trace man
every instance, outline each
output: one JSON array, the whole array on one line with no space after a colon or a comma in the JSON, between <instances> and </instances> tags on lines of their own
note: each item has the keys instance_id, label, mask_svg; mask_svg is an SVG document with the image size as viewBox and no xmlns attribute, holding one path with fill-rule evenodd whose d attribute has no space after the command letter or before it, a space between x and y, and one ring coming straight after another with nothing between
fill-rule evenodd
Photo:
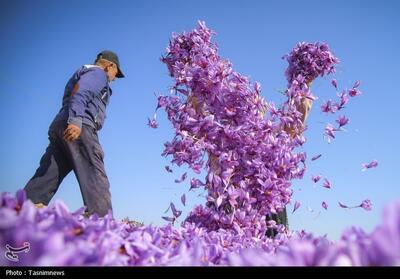
<instances>
[{"instance_id":1,"label":"man","mask_svg":"<svg viewBox=\"0 0 400 279\"><path fill-rule=\"evenodd\" d=\"M270 214L266 216L266 221L271 221L271 220L275 221L277 225L284 225L286 229L289 229L287 213L286 207L279 211L275 214ZM304 129L306 120L312 107L312 102L311 100L307 98L303 98L299 106L297 106L297 110L302 114L301 119L301 120L303 124L303 131ZM293 138L297 135L293 128L289 127L290 126L285 126L284 130ZM266 233L267 237L272 238L273 238L277 235L278 231L275 229L268 229ZM307 86L311 87L311 82L309 82Z\"/></svg>"},{"instance_id":2,"label":"man","mask_svg":"<svg viewBox=\"0 0 400 279\"><path fill-rule=\"evenodd\" d=\"M102 128L106 114L106 110L112 91L109 85L116 78L123 78L124 76L120 68L118 56L110 51L103 51L96 56L95 65L84 65L75 72L66 85L62 103L62 107L49 127L48 134L50 143L40 161L40 165L25 187L26 195L39 207L48 204L58 189L65 176L73 169L78 180L84 204L87 208L87 214L97 213L100 217L105 215L112 210L110 188L104 165L104 154L98 139L97 131Z\"/></svg>"}]
</instances>

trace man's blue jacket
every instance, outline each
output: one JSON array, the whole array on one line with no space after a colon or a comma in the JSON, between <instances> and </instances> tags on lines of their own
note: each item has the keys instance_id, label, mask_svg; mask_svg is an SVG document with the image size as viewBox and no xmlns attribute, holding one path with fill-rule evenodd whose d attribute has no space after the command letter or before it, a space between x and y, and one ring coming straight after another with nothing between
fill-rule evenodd
<instances>
[{"instance_id":1,"label":"man's blue jacket","mask_svg":"<svg viewBox=\"0 0 400 279\"><path fill-rule=\"evenodd\" d=\"M62 103L62 107L56 116L54 121L66 120L68 124L73 124L81 128L83 124L89 125L97 130L101 129L104 123L106 116L106 106L108 105L110 96L112 95L112 91L109 85L106 72L100 67L93 65L84 65L77 70L69 80L65 88Z\"/></svg>"}]
</instances>

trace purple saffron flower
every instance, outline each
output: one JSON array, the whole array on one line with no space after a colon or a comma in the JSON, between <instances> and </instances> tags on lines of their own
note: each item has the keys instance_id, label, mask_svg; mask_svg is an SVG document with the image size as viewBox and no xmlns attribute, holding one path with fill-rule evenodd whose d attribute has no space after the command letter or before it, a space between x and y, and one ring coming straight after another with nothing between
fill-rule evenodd
<instances>
[{"instance_id":1,"label":"purple saffron flower","mask_svg":"<svg viewBox=\"0 0 400 279\"><path fill-rule=\"evenodd\" d=\"M311 178L314 183L317 183L321 178L321 176L317 175L314 176L313 174Z\"/></svg>"},{"instance_id":2,"label":"purple saffron flower","mask_svg":"<svg viewBox=\"0 0 400 279\"><path fill-rule=\"evenodd\" d=\"M348 96L345 90L340 94L338 95L340 99L340 102L337 104L334 105L337 107L337 110L340 110L344 108L345 104L347 104L349 100Z\"/></svg>"},{"instance_id":3,"label":"purple saffron flower","mask_svg":"<svg viewBox=\"0 0 400 279\"><path fill-rule=\"evenodd\" d=\"M319 154L313 157L312 158L311 160L314 161L318 159L323 155L321 154Z\"/></svg>"},{"instance_id":4,"label":"purple saffron flower","mask_svg":"<svg viewBox=\"0 0 400 279\"><path fill-rule=\"evenodd\" d=\"M174 203L171 202L170 205L172 212L175 218L177 218L181 215L182 211L181 210L177 210L174 204Z\"/></svg>"},{"instance_id":5,"label":"purple saffron flower","mask_svg":"<svg viewBox=\"0 0 400 279\"><path fill-rule=\"evenodd\" d=\"M360 86L361 82L360 81L356 81L354 85L353 84L353 88L358 88Z\"/></svg>"},{"instance_id":6,"label":"purple saffron flower","mask_svg":"<svg viewBox=\"0 0 400 279\"><path fill-rule=\"evenodd\" d=\"M323 187L330 189L331 189L332 185L332 184L328 179L324 178Z\"/></svg>"},{"instance_id":7,"label":"purple saffron flower","mask_svg":"<svg viewBox=\"0 0 400 279\"><path fill-rule=\"evenodd\" d=\"M336 79L332 79L331 84L335 87L336 91L338 88L337 87L337 83Z\"/></svg>"},{"instance_id":8,"label":"purple saffron flower","mask_svg":"<svg viewBox=\"0 0 400 279\"><path fill-rule=\"evenodd\" d=\"M328 209L328 205L325 201L323 203L322 201L322 206L326 211Z\"/></svg>"},{"instance_id":9,"label":"purple saffron flower","mask_svg":"<svg viewBox=\"0 0 400 279\"><path fill-rule=\"evenodd\" d=\"M186 196L184 193L181 197L181 201L184 206L186 206Z\"/></svg>"},{"instance_id":10,"label":"purple saffron flower","mask_svg":"<svg viewBox=\"0 0 400 279\"><path fill-rule=\"evenodd\" d=\"M172 222L172 224L175 220L175 218L173 217L169 217L163 216L162 219L167 220L165 221Z\"/></svg>"},{"instance_id":11,"label":"purple saffron flower","mask_svg":"<svg viewBox=\"0 0 400 279\"><path fill-rule=\"evenodd\" d=\"M175 182L176 183L180 183L184 181L187 177L187 173L185 172L181 177L180 179L175 179L174 183Z\"/></svg>"},{"instance_id":12,"label":"purple saffron flower","mask_svg":"<svg viewBox=\"0 0 400 279\"><path fill-rule=\"evenodd\" d=\"M370 211L372 208L372 204L370 200L368 199L367 199L363 201L362 202L360 206L362 208L368 211Z\"/></svg>"},{"instance_id":13,"label":"purple saffron flower","mask_svg":"<svg viewBox=\"0 0 400 279\"><path fill-rule=\"evenodd\" d=\"M158 122L157 124L156 118L151 119L149 118L148 118L148 126L155 129L156 128L158 127Z\"/></svg>"},{"instance_id":14,"label":"purple saffron flower","mask_svg":"<svg viewBox=\"0 0 400 279\"><path fill-rule=\"evenodd\" d=\"M328 100L327 102L321 105L321 110L326 113L330 113L328 112L334 113L338 110L337 109L336 105L332 103L332 100Z\"/></svg>"},{"instance_id":15,"label":"purple saffron flower","mask_svg":"<svg viewBox=\"0 0 400 279\"><path fill-rule=\"evenodd\" d=\"M190 186L191 184L189 191L193 189L199 188L200 186L204 186L204 182L203 184L199 179L192 178L190 182Z\"/></svg>"},{"instance_id":16,"label":"purple saffron flower","mask_svg":"<svg viewBox=\"0 0 400 279\"><path fill-rule=\"evenodd\" d=\"M173 171L169 166L165 166L165 170L170 173L174 172Z\"/></svg>"},{"instance_id":17,"label":"purple saffron flower","mask_svg":"<svg viewBox=\"0 0 400 279\"><path fill-rule=\"evenodd\" d=\"M337 131L333 126L332 124L327 124L326 128L325 129L325 134L327 137L328 143L330 143L332 139L336 138L335 137L335 131Z\"/></svg>"},{"instance_id":18,"label":"purple saffron flower","mask_svg":"<svg viewBox=\"0 0 400 279\"><path fill-rule=\"evenodd\" d=\"M348 208L350 207L340 202L338 202L339 206L342 208Z\"/></svg>"},{"instance_id":19,"label":"purple saffron flower","mask_svg":"<svg viewBox=\"0 0 400 279\"><path fill-rule=\"evenodd\" d=\"M167 106L169 102L168 103L168 98L165 96L160 96L159 95L158 100L156 111L157 110L160 108L166 107Z\"/></svg>"},{"instance_id":20,"label":"purple saffron flower","mask_svg":"<svg viewBox=\"0 0 400 279\"><path fill-rule=\"evenodd\" d=\"M339 128L342 128L340 127L344 126L349 123L349 119L345 116L343 116L345 115L341 116L335 121L339 124Z\"/></svg>"},{"instance_id":21,"label":"purple saffron flower","mask_svg":"<svg viewBox=\"0 0 400 279\"><path fill-rule=\"evenodd\" d=\"M366 171L367 169L374 168L378 166L378 164L377 160L374 160L369 163L362 164L362 171Z\"/></svg>"},{"instance_id":22,"label":"purple saffron flower","mask_svg":"<svg viewBox=\"0 0 400 279\"><path fill-rule=\"evenodd\" d=\"M349 95L350 97L354 97L362 94L357 88L353 88L349 90Z\"/></svg>"},{"instance_id":23,"label":"purple saffron flower","mask_svg":"<svg viewBox=\"0 0 400 279\"><path fill-rule=\"evenodd\" d=\"M294 213L301 205L301 203L297 201L296 201L294 205L294 207L292 213Z\"/></svg>"}]
</instances>

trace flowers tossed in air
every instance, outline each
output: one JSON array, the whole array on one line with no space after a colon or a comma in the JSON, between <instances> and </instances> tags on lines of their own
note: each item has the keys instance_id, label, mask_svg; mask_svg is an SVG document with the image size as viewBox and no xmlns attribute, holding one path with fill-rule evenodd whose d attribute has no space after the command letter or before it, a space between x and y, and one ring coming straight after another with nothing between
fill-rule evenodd
<instances>
[{"instance_id":1,"label":"flowers tossed in air","mask_svg":"<svg viewBox=\"0 0 400 279\"><path fill-rule=\"evenodd\" d=\"M128 222L118 222L109 214L102 218L95 215L84 217L84 208L72 214L62 202L56 202L53 206L37 209L32 202L26 200L23 192L18 192L16 197L6 193L1 194L0 205L0 244L3 248L7 244L17 247L24 241L32 244L32 253L25 255L18 264L26 265L236 265L340 265L345 257L347 263L358 265L393 265L400 261L399 244L400 202L389 206L383 225L370 234L355 230L344 232L339 242L333 243L322 237L317 238L304 232L289 232L281 225L276 227L278 234L273 240L266 236L267 229L274 226L273 222L266 223L265 218L267 214L279 212L292 200L291 180L304 178L306 154L295 150L306 141L301 135L304 128L298 106L304 98L315 99L310 90L310 83L317 78L333 72L338 61L325 43L300 43L288 54L283 57L290 63L285 73L288 81L287 90L283 93L288 99L278 108L265 102L261 95L261 86L236 72L229 61L219 56L217 45L212 41L213 31L207 28L204 22L199 22L198 28L181 34L174 34L161 61L165 63L174 82L170 96L158 96L156 110L163 109L174 128L175 133L172 139L164 144L163 156L171 156L171 163L178 166L186 165L199 175L202 168L206 171L205 183L195 177L190 180L190 189L204 187L207 193L206 204L194 207L178 229L172 226L183 213L171 202L166 212L171 208L172 216L162 216L169 223L164 226L133 226ZM347 95L343 95L339 104L330 104L329 111L341 108L348 102ZM352 97L359 94L357 82L348 94ZM155 129L158 125L155 116L147 122L149 126ZM359 207L369 210L372 204L366 199ZM175 183L186 181L186 171ZM301 206L297 200L294 205L293 213ZM331 183L325 178L324 187L331 188ZM183 195L180 202L185 206L187 196ZM0 264L5 265L5 257L1 257Z\"/></svg>"},{"instance_id":2,"label":"flowers tossed in air","mask_svg":"<svg viewBox=\"0 0 400 279\"><path fill-rule=\"evenodd\" d=\"M362 208L366 210L366 211L370 211L372 208L372 204L370 200L368 199L367 199L363 201L362 202L360 205L354 206L348 206L340 202L339 201L339 206L342 208L350 209L355 208Z\"/></svg>"},{"instance_id":3,"label":"flowers tossed in air","mask_svg":"<svg viewBox=\"0 0 400 279\"><path fill-rule=\"evenodd\" d=\"M328 205L325 201L323 203L322 201L322 206L326 211L328 209Z\"/></svg>"},{"instance_id":4,"label":"flowers tossed in air","mask_svg":"<svg viewBox=\"0 0 400 279\"><path fill-rule=\"evenodd\" d=\"M374 168L378 166L378 164L377 160L374 160L369 163L362 164L362 171L366 171L367 169Z\"/></svg>"},{"instance_id":5,"label":"flowers tossed in air","mask_svg":"<svg viewBox=\"0 0 400 279\"><path fill-rule=\"evenodd\" d=\"M318 77L335 72L335 64L339 64L339 60L333 54L326 43L319 43L321 42L313 43L301 42L288 54L283 57L289 62L289 66L285 74L290 84L299 78L299 76L303 78L307 81L312 81Z\"/></svg>"},{"instance_id":6,"label":"flowers tossed in air","mask_svg":"<svg viewBox=\"0 0 400 279\"><path fill-rule=\"evenodd\" d=\"M299 108L304 98L315 99L310 90L310 83L317 78L335 72L335 66L339 61L333 54L326 43L300 43L288 54L284 56L289 65L285 73L288 83L285 95L288 99L278 108L266 102L261 96L261 86L247 77L235 72L230 61L219 56L217 45L212 40L214 32L207 28L204 22L199 22L199 27L191 31L173 35L161 61L166 64L170 75L173 79L170 95L158 97L156 110L163 109L176 132L171 140L165 143L165 148L162 155L171 157L171 163L181 166L185 164L197 173L202 169L206 171L205 183L201 183L196 177L190 180L190 189L203 187L207 190L206 204L197 206L190 212L184 223L194 223L211 231L218 229L233 230L257 237L264 235L267 228L263 216L283 209L290 201L292 193L291 184L292 179L301 179L305 172L306 153L295 150L306 141L301 134L304 129Z\"/></svg>"}]
</instances>

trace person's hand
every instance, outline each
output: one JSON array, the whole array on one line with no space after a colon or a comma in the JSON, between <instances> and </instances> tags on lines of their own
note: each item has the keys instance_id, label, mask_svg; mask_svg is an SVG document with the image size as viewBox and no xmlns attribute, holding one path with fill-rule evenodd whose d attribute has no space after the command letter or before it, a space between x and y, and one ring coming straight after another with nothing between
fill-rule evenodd
<instances>
[{"instance_id":1,"label":"person's hand","mask_svg":"<svg viewBox=\"0 0 400 279\"><path fill-rule=\"evenodd\" d=\"M302 113L302 117L301 119L303 123L304 124L307 118L312 106L313 102L313 101L307 98L302 98L300 106L296 109L298 109L298 111Z\"/></svg>"},{"instance_id":2,"label":"person's hand","mask_svg":"<svg viewBox=\"0 0 400 279\"><path fill-rule=\"evenodd\" d=\"M80 135L81 133L81 129L77 126L73 124L68 124L68 127L64 130L63 139L69 141L73 141L77 139Z\"/></svg>"}]
</instances>

